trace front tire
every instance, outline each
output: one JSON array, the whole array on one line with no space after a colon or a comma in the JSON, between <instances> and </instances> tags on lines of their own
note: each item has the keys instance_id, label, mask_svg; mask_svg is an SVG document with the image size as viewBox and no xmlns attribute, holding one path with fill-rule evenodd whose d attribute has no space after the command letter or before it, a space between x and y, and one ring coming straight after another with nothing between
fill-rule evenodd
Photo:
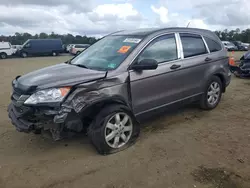
<instances>
[{"instance_id":1,"label":"front tire","mask_svg":"<svg viewBox=\"0 0 250 188\"><path fill-rule=\"evenodd\" d=\"M123 150L134 144L140 133L140 128L133 115L127 107L123 105L110 105L105 107L100 111L91 124L88 130L88 136L98 152L103 155L115 153Z\"/></svg>"},{"instance_id":2,"label":"front tire","mask_svg":"<svg viewBox=\"0 0 250 188\"><path fill-rule=\"evenodd\" d=\"M222 93L222 83L219 77L215 76L213 76L208 82L206 86L206 88L204 94L202 96L200 103L200 107L205 110L211 110L217 107L221 99Z\"/></svg>"},{"instance_id":3,"label":"front tire","mask_svg":"<svg viewBox=\"0 0 250 188\"><path fill-rule=\"evenodd\" d=\"M22 58L25 58L29 55L25 52L22 52L21 55Z\"/></svg>"}]
</instances>

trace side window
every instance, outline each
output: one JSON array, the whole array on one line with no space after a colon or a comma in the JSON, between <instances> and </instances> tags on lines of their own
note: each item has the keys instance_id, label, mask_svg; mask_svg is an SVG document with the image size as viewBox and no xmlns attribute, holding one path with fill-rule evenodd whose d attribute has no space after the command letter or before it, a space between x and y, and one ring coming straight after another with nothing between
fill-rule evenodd
<instances>
[{"instance_id":1,"label":"side window","mask_svg":"<svg viewBox=\"0 0 250 188\"><path fill-rule=\"evenodd\" d=\"M182 43L183 48L184 58L191 57L208 53L205 45L203 41L201 36L199 35L194 34L190 34L182 33L180 36Z\"/></svg>"},{"instance_id":2,"label":"side window","mask_svg":"<svg viewBox=\"0 0 250 188\"><path fill-rule=\"evenodd\" d=\"M30 48L31 46L30 42L29 44L28 42L25 46L25 48Z\"/></svg>"},{"instance_id":3,"label":"side window","mask_svg":"<svg viewBox=\"0 0 250 188\"><path fill-rule=\"evenodd\" d=\"M177 51L177 47L176 43L175 36L174 34L170 34L168 35L162 36L158 38L151 42L149 46L146 47L144 51L140 54L138 58L138 62L139 62L144 59L153 59L157 61L159 63L175 60L178 58Z\"/></svg>"},{"instance_id":4,"label":"side window","mask_svg":"<svg viewBox=\"0 0 250 188\"><path fill-rule=\"evenodd\" d=\"M204 37L205 40L207 44L210 51L210 52L214 52L219 51L222 49L221 45L217 42L207 37Z\"/></svg>"}]
</instances>

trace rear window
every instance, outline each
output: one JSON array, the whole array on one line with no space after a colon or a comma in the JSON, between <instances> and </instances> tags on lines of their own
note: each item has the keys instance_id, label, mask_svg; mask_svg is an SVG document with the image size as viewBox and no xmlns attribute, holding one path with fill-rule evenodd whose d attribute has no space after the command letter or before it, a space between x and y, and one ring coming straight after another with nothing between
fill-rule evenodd
<instances>
[{"instance_id":1,"label":"rear window","mask_svg":"<svg viewBox=\"0 0 250 188\"><path fill-rule=\"evenodd\" d=\"M180 36L182 43L183 48L184 58L191 57L208 53L205 45L203 41L201 36L199 35L193 34L181 33Z\"/></svg>"},{"instance_id":2,"label":"rear window","mask_svg":"<svg viewBox=\"0 0 250 188\"><path fill-rule=\"evenodd\" d=\"M219 51L222 49L221 45L217 42L207 37L204 37L205 40L207 44L210 51L210 52L214 52Z\"/></svg>"}]
</instances>

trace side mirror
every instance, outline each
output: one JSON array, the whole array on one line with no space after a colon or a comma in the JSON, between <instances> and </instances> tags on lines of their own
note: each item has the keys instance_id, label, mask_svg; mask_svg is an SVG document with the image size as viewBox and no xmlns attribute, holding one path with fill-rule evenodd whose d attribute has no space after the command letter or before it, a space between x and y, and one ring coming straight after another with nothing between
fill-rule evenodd
<instances>
[{"instance_id":1,"label":"side mirror","mask_svg":"<svg viewBox=\"0 0 250 188\"><path fill-rule=\"evenodd\" d=\"M153 59L144 59L142 60L138 63L134 64L132 67L132 69L137 71L148 70L153 70L157 69L158 65L157 61Z\"/></svg>"}]
</instances>

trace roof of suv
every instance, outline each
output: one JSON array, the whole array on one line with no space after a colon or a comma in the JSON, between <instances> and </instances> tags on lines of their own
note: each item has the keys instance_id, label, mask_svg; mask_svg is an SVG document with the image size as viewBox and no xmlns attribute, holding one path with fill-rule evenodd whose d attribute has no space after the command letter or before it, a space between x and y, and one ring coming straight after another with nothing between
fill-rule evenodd
<instances>
[{"instance_id":1,"label":"roof of suv","mask_svg":"<svg viewBox=\"0 0 250 188\"><path fill-rule=\"evenodd\" d=\"M197 33L204 34L208 35L214 38L216 36L213 32L209 30L193 28L181 27L172 27L168 28L153 28L145 29L127 30L119 31L112 34L110 35L125 35L142 36L147 36L154 33L163 32L193 32Z\"/></svg>"}]
</instances>

